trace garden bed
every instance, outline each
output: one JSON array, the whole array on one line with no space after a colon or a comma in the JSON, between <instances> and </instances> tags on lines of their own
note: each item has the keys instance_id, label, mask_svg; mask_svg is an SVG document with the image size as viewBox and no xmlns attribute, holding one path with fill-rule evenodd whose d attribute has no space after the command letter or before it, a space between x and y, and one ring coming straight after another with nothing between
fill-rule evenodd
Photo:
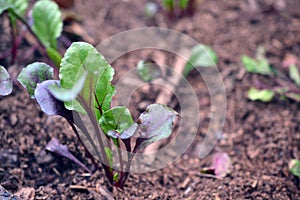
<instances>
[{"instance_id":1,"label":"garden bed","mask_svg":"<svg viewBox=\"0 0 300 200\"><path fill-rule=\"evenodd\" d=\"M45 116L38 106L20 86L10 97L0 98L0 184L9 191L13 193L23 188L34 188L35 199L98 199L109 196L102 190L109 191L116 199L280 199L300 199L299 180L289 172L288 164L291 159L300 157L300 120L299 103L289 100L276 99L269 103L254 102L247 100L247 91L259 77L245 72L240 60L243 54L253 56L258 46L262 45L266 49L267 57L275 68L282 69L282 62L287 54L300 55L300 39L299 35L300 21L300 2L283 0L265 0L256 7L252 7L244 1L203 0L198 2L196 10L192 17L168 18L162 10L151 20L144 18L144 6L147 1L91 1L77 0L71 10L78 14L82 20L82 27L93 40L96 45L112 35L126 30L148 26L154 26L172 29L188 35L199 42L211 46L216 52L219 58L217 65L222 75L226 90L227 100L227 112L222 136L214 151L223 151L228 153L232 160L233 171L221 180L202 176L200 172L202 168L210 165L211 154L202 160L197 157L197 144L205 134L209 121L209 93L204 83L194 71L188 79L197 92L201 112L199 132L194 144L181 158L163 169L143 174L131 174L123 190L114 188L112 192L103 171L98 171L89 176L84 176L84 171L71 161L44 153L44 149L48 141L53 137L58 138L62 144L66 144L74 155L94 171L92 162L85 153L84 149L65 120L58 117ZM134 67L139 60L147 56L147 52L136 51L123 56L112 64L116 71L116 80L129 69ZM147 99L147 94L139 94L141 99ZM18 67L11 67L10 71L18 71Z\"/></svg>"}]
</instances>

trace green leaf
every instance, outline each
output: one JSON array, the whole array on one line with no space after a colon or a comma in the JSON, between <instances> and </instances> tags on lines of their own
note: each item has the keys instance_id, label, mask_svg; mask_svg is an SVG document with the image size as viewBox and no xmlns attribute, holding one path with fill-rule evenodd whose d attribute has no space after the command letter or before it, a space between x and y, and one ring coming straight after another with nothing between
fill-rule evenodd
<instances>
[{"instance_id":1,"label":"green leaf","mask_svg":"<svg viewBox=\"0 0 300 200\"><path fill-rule=\"evenodd\" d=\"M188 5L189 1L190 0L179 0L179 5L181 9L186 9Z\"/></svg>"},{"instance_id":2,"label":"green leaf","mask_svg":"<svg viewBox=\"0 0 300 200\"><path fill-rule=\"evenodd\" d=\"M274 96L276 94L273 91L269 90L258 90L254 88L250 88L248 92L248 98L253 101L259 100L263 102L270 102Z\"/></svg>"},{"instance_id":3,"label":"green leaf","mask_svg":"<svg viewBox=\"0 0 300 200\"><path fill-rule=\"evenodd\" d=\"M62 57L59 52L54 49L50 47L49 46L46 50L48 55L53 62L57 67L59 67L62 59Z\"/></svg>"},{"instance_id":4,"label":"green leaf","mask_svg":"<svg viewBox=\"0 0 300 200\"><path fill-rule=\"evenodd\" d=\"M67 102L76 99L76 98L81 91L85 83L86 79L88 73L87 72L83 72L83 74L76 83L73 88L69 89L67 89L61 88L59 84L54 84L49 86L50 90L53 94L53 96L61 101Z\"/></svg>"},{"instance_id":5,"label":"green leaf","mask_svg":"<svg viewBox=\"0 0 300 200\"><path fill-rule=\"evenodd\" d=\"M28 6L28 0L8 0L8 2L10 2L13 6L14 4L15 10L14 8L15 12L16 12L21 15L23 16L24 15L26 10Z\"/></svg>"},{"instance_id":6,"label":"green leaf","mask_svg":"<svg viewBox=\"0 0 300 200\"><path fill-rule=\"evenodd\" d=\"M0 0L0 16L5 10L10 9L11 9L16 13L22 16L23 16L28 6L28 0Z\"/></svg>"},{"instance_id":7,"label":"green leaf","mask_svg":"<svg viewBox=\"0 0 300 200\"><path fill-rule=\"evenodd\" d=\"M41 0L43 1L39 1L34 5L32 13L33 18L34 22L32 27L33 31L41 41L46 47L46 48L51 47L54 49L57 49L57 45L56 42L57 38L61 35L63 25L61 17L61 13L58 6L55 2L48 0Z\"/></svg>"},{"instance_id":8,"label":"green leaf","mask_svg":"<svg viewBox=\"0 0 300 200\"><path fill-rule=\"evenodd\" d=\"M106 133L108 133L108 131L112 130L117 132L120 133L126 130L131 127L134 123L134 122L128 108L121 106L119 107L115 107L103 113L103 114L101 117L99 122L103 131Z\"/></svg>"},{"instance_id":9,"label":"green leaf","mask_svg":"<svg viewBox=\"0 0 300 200\"><path fill-rule=\"evenodd\" d=\"M12 80L11 82L10 76L6 70L3 66L0 66L0 95L3 96L9 95L12 91L13 87Z\"/></svg>"},{"instance_id":10,"label":"green leaf","mask_svg":"<svg viewBox=\"0 0 300 200\"><path fill-rule=\"evenodd\" d=\"M174 9L174 0L162 0L163 5L166 10L171 11Z\"/></svg>"},{"instance_id":11,"label":"green leaf","mask_svg":"<svg viewBox=\"0 0 300 200\"><path fill-rule=\"evenodd\" d=\"M291 172L294 176L300 177L300 160L294 159L290 161L289 164L289 168Z\"/></svg>"},{"instance_id":12,"label":"green leaf","mask_svg":"<svg viewBox=\"0 0 300 200\"><path fill-rule=\"evenodd\" d=\"M112 73L112 71L107 69L112 67L106 62L102 55L98 53L96 49L91 45L87 43L83 42L75 42L68 48L66 52L64 57L61 62L60 71L61 88L67 91L72 90L78 91L79 89L75 89L76 87L80 87L80 91L78 95L72 96L73 101L65 103L66 107L71 110L76 110L82 113L82 109L78 108L78 102L74 99L80 100L80 104L85 107L94 110L95 93L96 83L102 80L103 77L107 77L106 73ZM82 81L82 76L86 73L84 85L78 84L78 82ZM65 101L66 99L59 98L59 95L56 95L59 100ZM54 93L57 91L53 91Z\"/></svg>"},{"instance_id":13,"label":"green leaf","mask_svg":"<svg viewBox=\"0 0 300 200\"><path fill-rule=\"evenodd\" d=\"M137 68L138 74L141 79L146 82L149 82L158 77L161 75L161 71L159 67L154 61L150 60L145 60L147 61L140 60L138 63Z\"/></svg>"},{"instance_id":14,"label":"green leaf","mask_svg":"<svg viewBox=\"0 0 300 200\"><path fill-rule=\"evenodd\" d=\"M114 95L116 91L115 92L115 88L111 83L112 78L113 80L114 70L111 66L106 63L106 69L104 73L101 74L103 75L99 77L97 83L95 92L96 96L95 103L95 107L100 108L95 110L95 112L97 120L99 120L101 116L101 113L102 113L110 109L111 105L112 98ZM100 110L101 108L101 112L100 111Z\"/></svg>"},{"instance_id":15,"label":"green leaf","mask_svg":"<svg viewBox=\"0 0 300 200\"><path fill-rule=\"evenodd\" d=\"M46 80L52 79L53 71L52 67L44 63L40 62L36 62L29 65L28 65L24 68L23 69L20 74L19 74L17 79L28 92L31 98L34 98L34 91L38 83L41 83Z\"/></svg>"},{"instance_id":16,"label":"green leaf","mask_svg":"<svg viewBox=\"0 0 300 200\"><path fill-rule=\"evenodd\" d=\"M177 112L165 105L159 104L150 104L146 109L146 111L141 114L138 120L138 124L140 129L140 138L144 141L139 145L139 149L143 148L152 143L169 137L172 133L173 129L173 125L176 119L179 114Z\"/></svg>"},{"instance_id":17,"label":"green leaf","mask_svg":"<svg viewBox=\"0 0 300 200\"><path fill-rule=\"evenodd\" d=\"M296 65L290 65L289 68L289 76L299 87L300 85L300 74L298 69Z\"/></svg>"},{"instance_id":18,"label":"green leaf","mask_svg":"<svg viewBox=\"0 0 300 200\"><path fill-rule=\"evenodd\" d=\"M266 59L262 57L261 58L256 60L249 57L245 55L242 56L242 61L243 65L248 72L252 73L256 73L264 75L272 75L274 74L272 69L267 59Z\"/></svg>"},{"instance_id":19,"label":"green leaf","mask_svg":"<svg viewBox=\"0 0 300 200\"><path fill-rule=\"evenodd\" d=\"M183 73L185 77L186 76L187 76L191 70L195 67L208 67L215 66L218 60L218 58L215 52L209 47L205 45L201 44L193 48L191 53L190 57L187 62Z\"/></svg>"}]
</instances>

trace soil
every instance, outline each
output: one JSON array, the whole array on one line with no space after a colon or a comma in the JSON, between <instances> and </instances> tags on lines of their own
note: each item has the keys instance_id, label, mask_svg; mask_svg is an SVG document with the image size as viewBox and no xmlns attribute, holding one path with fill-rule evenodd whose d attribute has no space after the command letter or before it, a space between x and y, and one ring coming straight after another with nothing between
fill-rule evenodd
<instances>
[{"instance_id":1,"label":"soil","mask_svg":"<svg viewBox=\"0 0 300 200\"><path fill-rule=\"evenodd\" d=\"M222 75L226 90L227 114L221 138L214 151L224 151L231 157L233 168L232 172L222 179L201 176L200 170L210 165L212 153L200 161L197 155L197 144L205 135L209 121L209 94L204 82L194 70L188 78L197 93L202 112L199 131L195 142L181 158L163 169L143 174L131 174L123 190L113 188L111 194L116 199L260 199L300 199L300 181L289 172L288 164L291 159L300 158L300 120L299 103L278 98L269 103L255 102L247 100L247 90L261 77L244 71L239 58L244 54L254 56L257 47L261 45L265 48L270 63L277 69L284 70L282 62L287 54L300 55L300 2L296 0L263 0L254 5L256 0L243 1L231 0L197 1L194 15L170 19L161 8L153 19L146 19L143 13L146 0L135 1L123 0L103 1L75 0L74 7L69 10L79 15L82 20L81 27L89 37L93 39L95 45L114 34L134 28L153 26L168 28L187 34L199 42L211 46L219 56L218 67ZM80 143L65 120L59 117L47 117L21 87L15 87L13 94L4 98L0 97L0 184L12 194L32 187L35 199L107 199L110 188L103 171L96 171ZM71 152L94 172L91 176L87 176L84 171L70 160L48 154L43 150L52 137L58 138L61 143L67 145ZM116 70L116 80L141 59L151 56L150 51L128 53L111 64ZM144 102L151 101L153 97L140 93L136 95ZM9 72L20 71L21 67L11 66ZM131 108L136 117L140 110Z\"/></svg>"}]
</instances>

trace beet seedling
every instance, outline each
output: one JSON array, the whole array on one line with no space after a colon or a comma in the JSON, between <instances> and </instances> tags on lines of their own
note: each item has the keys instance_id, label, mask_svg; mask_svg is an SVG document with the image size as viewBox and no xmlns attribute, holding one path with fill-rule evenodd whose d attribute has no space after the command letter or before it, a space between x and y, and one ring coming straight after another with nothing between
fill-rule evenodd
<instances>
[{"instance_id":1,"label":"beet seedling","mask_svg":"<svg viewBox=\"0 0 300 200\"><path fill-rule=\"evenodd\" d=\"M67 50L60 64L59 75L60 80L52 80L53 72L52 67L44 63L39 62L33 63L25 67L19 75L17 79L26 89L31 97L35 99L43 111L48 115L60 115L66 119L80 140L87 151L91 156L96 166L97 161L100 161L107 177L110 183L118 187L122 188L130 172L130 166L135 154L154 142L167 138L172 134L173 124L179 114L165 105L157 104L150 104L144 112L135 123L128 109L123 106L111 107L112 98L116 93L115 88L111 83L114 73L114 69L108 64L104 58L92 45L82 42L74 42ZM127 157L123 158L121 153L122 143L127 151ZM2 77L2 71L0 71L0 81L7 79L6 73ZM134 135L135 140L131 140ZM0 86L4 85L2 81ZM85 122L86 118L89 123ZM114 165L117 161L118 165Z\"/></svg>"},{"instance_id":2,"label":"beet seedling","mask_svg":"<svg viewBox=\"0 0 300 200\"><path fill-rule=\"evenodd\" d=\"M58 67L60 63L61 57L60 53L57 50L57 39L61 34L63 25L61 17L61 13L57 4L51 0L47 0L37 1L34 5L32 11L32 17L30 20L26 20L25 16L25 12L28 6L28 0L0 0L0 15L5 12L8 13L9 18L11 26L13 43L11 52L12 56L12 63L15 61L17 54L18 47L23 36L20 32L21 28L16 25L18 25L18 21L25 26L28 31L35 37L39 45L42 54L47 57Z\"/></svg>"},{"instance_id":3,"label":"beet seedling","mask_svg":"<svg viewBox=\"0 0 300 200\"><path fill-rule=\"evenodd\" d=\"M176 16L191 15L192 15L194 10L195 2L194 0L162 0L162 3L163 7L168 13L170 17Z\"/></svg>"},{"instance_id":4,"label":"beet seedling","mask_svg":"<svg viewBox=\"0 0 300 200\"><path fill-rule=\"evenodd\" d=\"M288 69L288 77L282 72L273 68L265 57L263 48L258 48L257 54L255 60L249 57L244 55L242 58L242 62L246 70L251 73L255 73L270 78L275 82L275 86L271 86L266 83L258 82L256 87L251 87L248 91L248 98L253 101L258 100L263 102L267 102L271 101L276 94L280 95L281 98L286 99L286 98L291 99L295 101L300 102L300 75L299 70L295 63L291 63L286 66Z\"/></svg>"}]
</instances>

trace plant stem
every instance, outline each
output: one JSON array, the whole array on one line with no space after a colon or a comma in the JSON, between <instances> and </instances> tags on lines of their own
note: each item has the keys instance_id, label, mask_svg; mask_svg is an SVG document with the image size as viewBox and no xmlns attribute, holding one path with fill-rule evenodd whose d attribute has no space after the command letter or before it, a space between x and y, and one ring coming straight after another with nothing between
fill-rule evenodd
<instances>
[{"instance_id":1,"label":"plant stem","mask_svg":"<svg viewBox=\"0 0 300 200\"><path fill-rule=\"evenodd\" d=\"M21 16L12 9L8 9L10 13L11 13L26 26L27 29L30 33L31 34L35 37L38 43L41 48L41 52L46 58L47 56L48 61L52 64L55 65L52 61L48 54L46 49L47 49L38 37L33 31L27 21ZM59 66L53 68L54 70L54 74L58 76L58 68Z\"/></svg>"},{"instance_id":2,"label":"plant stem","mask_svg":"<svg viewBox=\"0 0 300 200\"><path fill-rule=\"evenodd\" d=\"M9 20L11 28L12 45L11 52L12 57L11 58L11 65L13 65L17 56L17 49L18 51L17 45L18 47L16 36L16 28L13 23L11 17Z\"/></svg>"},{"instance_id":3,"label":"plant stem","mask_svg":"<svg viewBox=\"0 0 300 200\"><path fill-rule=\"evenodd\" d=\"M75 126L71 120L67 119L68 122L74 132L79 139L85 150L88 154L92 161L95 167L98 168L98 164L96 162L94 158L90 152L86 147L81 139L79 134Z\"/></svg>"},{"instance_id":4,"label":"plant stem","mask_svg":"<svg viewBox=\"0 0 300 200\"><path fill-rule=\"evenodd\" d=\"M123 166L124 168L123 163L122 155L120 147L120 142L118 139L118 145L117 146L118 150L118 154L120 166L120 171L123 172Z\"/></svg>"},{"instance_id":5,"label":"plant stem","mask_svg":"<svg viewBox=\"0 0 300 200\"><path fill-rule=\"evenodd\" d=\"M113 182L113 176L110 170L108 159L105 152L104 143L103 143L101 135L104 135L100 129L96 120L96 117L94 113L91 109L87 104L82 96L79 95L78 98L79 101L87 112L88 116L90 119L93 127L95 131L96 135L100 148L101 153L103 158L103 162L101 162L106 174L107 178L108 178L110 183L112 184Z\"/></svg>"}]
</instances>

